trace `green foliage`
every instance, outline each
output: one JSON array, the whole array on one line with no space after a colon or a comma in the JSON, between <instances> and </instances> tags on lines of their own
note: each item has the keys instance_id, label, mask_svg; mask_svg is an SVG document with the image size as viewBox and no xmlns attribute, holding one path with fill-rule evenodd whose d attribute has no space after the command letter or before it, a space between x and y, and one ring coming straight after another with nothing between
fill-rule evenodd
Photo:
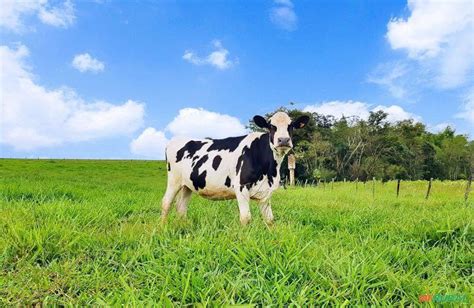
<instances>
[{"instance_id":1,"label":"green foliage","mask_svg":"<svg viewBox=\"0 0 474 308\"><path fill-rule=\"evenodd\" d=\"M173 212L167 225L160 225L160 202L166 184L166 167L164 162L124 161L3 160L0 164L0 306L108 305L158 306L255 304L263 306L343 306L417 306L420 294L461 294L473 299L472 263L474 214L471 206L466 207L463 201L464 181L448 182L434 181L430 200L424 200L426 185L425 181L402 182L400 197L395 196L396 182L376 183L374 199L372 195L372 183L336 183L315 188L294 188L277 190L272 201L276 221L274 226L268 227L262 222L256 205L252 204L253 222L246 228L240 227L236 201L209 201L193 196L187 220L178 220Z\"/></svg>"}]
</instances>

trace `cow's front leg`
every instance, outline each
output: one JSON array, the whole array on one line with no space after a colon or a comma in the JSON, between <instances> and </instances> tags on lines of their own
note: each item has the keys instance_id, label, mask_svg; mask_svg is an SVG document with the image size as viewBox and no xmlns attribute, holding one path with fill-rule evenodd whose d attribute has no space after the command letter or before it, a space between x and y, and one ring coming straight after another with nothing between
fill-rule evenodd
<instances>
[{"instance_id":1,"label":"cow's front leg","mask_svg":"<svg viewBox=\"0 0 474 308\"><path fill-rule=\"evenodd\" d=\"M266 224L272 224L274 219L270 202L270 199L268 199L260 202L260 208L261 214Z\"/></svg>"},{"instance_id":2,"label":"cow's front leg","mask_svg":"<svg viewBox=\"0 0 474 308\"><path fill-rule=\"evenodd\" d=\"M250 198L248 189L245 187L243 187L242 190L240 188L236 188L236 196L238 203L240 214L240 221L242 225L246 225L250 222L251 218L251 215L249 203Z\"/></svg>"}]
</instances>

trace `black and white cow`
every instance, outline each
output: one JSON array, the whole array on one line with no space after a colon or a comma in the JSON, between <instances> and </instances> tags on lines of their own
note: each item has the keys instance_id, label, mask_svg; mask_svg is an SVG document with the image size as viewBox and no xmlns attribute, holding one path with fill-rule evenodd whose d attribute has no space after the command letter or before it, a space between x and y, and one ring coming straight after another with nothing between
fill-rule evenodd
<instances>
[{"instance_id":1,"label":"black and white cow","mask_svg":"<svg viewBox=\"0 0 474 308\"><path fill-rule=\"evenodd\" d=\"M277 112L268 121L259 115L253 118L256 125L266 130L265 134L257 131L244 136L221 139L201 139L197 140L183 139L173 139L167 146L166 151L168 174L167 189L162 201L162 220L165 221L175 196L181 192L176 204L178 215L182 216L186 215L188 203L193 191L206 198L216 200L237 199L239 207L241 223L245 225L251 220L249 204L250 199L258 200L263 218L268 223L273 222L273 215L270 203L270 198L273 192L279 187L280 177L280 166L284 157L293 146L291 138L293 130L304 127L310 118L304 115L292 121L285 112Z\"/></svg>"}]
</instances>

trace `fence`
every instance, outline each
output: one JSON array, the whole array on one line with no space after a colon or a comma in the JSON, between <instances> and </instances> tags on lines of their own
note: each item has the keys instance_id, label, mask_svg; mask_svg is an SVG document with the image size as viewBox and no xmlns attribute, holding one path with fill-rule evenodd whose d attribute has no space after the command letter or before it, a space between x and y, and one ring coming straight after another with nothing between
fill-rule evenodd
<instances>
[{"instance_id":1,"label":"fence","mask_svg":"<svg viewBox=\"0 0 474 308\"><path fill-rule=\"evenodd\" d=\"M353 185L355 192L359 191L359 186L361 182L357 179L353 181L346 181L346 178L342 181L338 181L334 178L329 181L323 180L295 180L295 187L304 187L332 191L341 184L346 185ZM441 181L435 181L432 177L430 180L424 181L426 184L425 188L420 192L420 196L424 195L424 200L429 200L432 194L436 192L436 183ZM473 190L472 185L473 176L471 175L464 185L462 181L459 181L465 188L462 195L465 204L469 206L470 196L470 192ZM386 182L378 180L374 177L371 181L362 181L363 184L366 190L369 183L374 200L377 193L377 184L386 185ZM394 189L394 193L397 199L398 198L403 195L404 190L403 185L404 182L413 182L411 181L396 180L396 188ZM285 189L287 188L289 183L288 179L284 179L282 183ZM416 182L423 182L421 181L413 181Z\"/></svg>"}]
</instances>

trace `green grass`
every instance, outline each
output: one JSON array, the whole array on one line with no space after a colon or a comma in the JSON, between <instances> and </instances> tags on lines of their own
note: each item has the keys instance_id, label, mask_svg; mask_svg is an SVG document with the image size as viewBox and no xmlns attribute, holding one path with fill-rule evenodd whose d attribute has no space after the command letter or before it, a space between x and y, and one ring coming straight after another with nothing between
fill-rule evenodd
<instances>
[{"instance_id":1,"label":"green grass","mask_svg":"<svg viewBox=\"0 0 474 308\"><path fill-rule=\"evenodd\" d=\"M232 304L360 305L416 305L420 294L466 295L473 304L473 202L467 207L463 200L465 182L434 182L430 199L424 200L427 182L402 182L400 198L395 197L395 182L376 183L374 199L371 184L338 183L333 187L280 189L274 196L272 201L276 222L270 229L263 223L255 203L252 208L253 220L246 228L240 227L236 201L213 202L193 196L186 221L178 220L173 211L167 225L160 226L160 202L166 182L166 170L163 162L129 161L13 160L2 159L0 166L0 305L63 304L193 304L215 305Z\"/></svg>"}]
</instances>

